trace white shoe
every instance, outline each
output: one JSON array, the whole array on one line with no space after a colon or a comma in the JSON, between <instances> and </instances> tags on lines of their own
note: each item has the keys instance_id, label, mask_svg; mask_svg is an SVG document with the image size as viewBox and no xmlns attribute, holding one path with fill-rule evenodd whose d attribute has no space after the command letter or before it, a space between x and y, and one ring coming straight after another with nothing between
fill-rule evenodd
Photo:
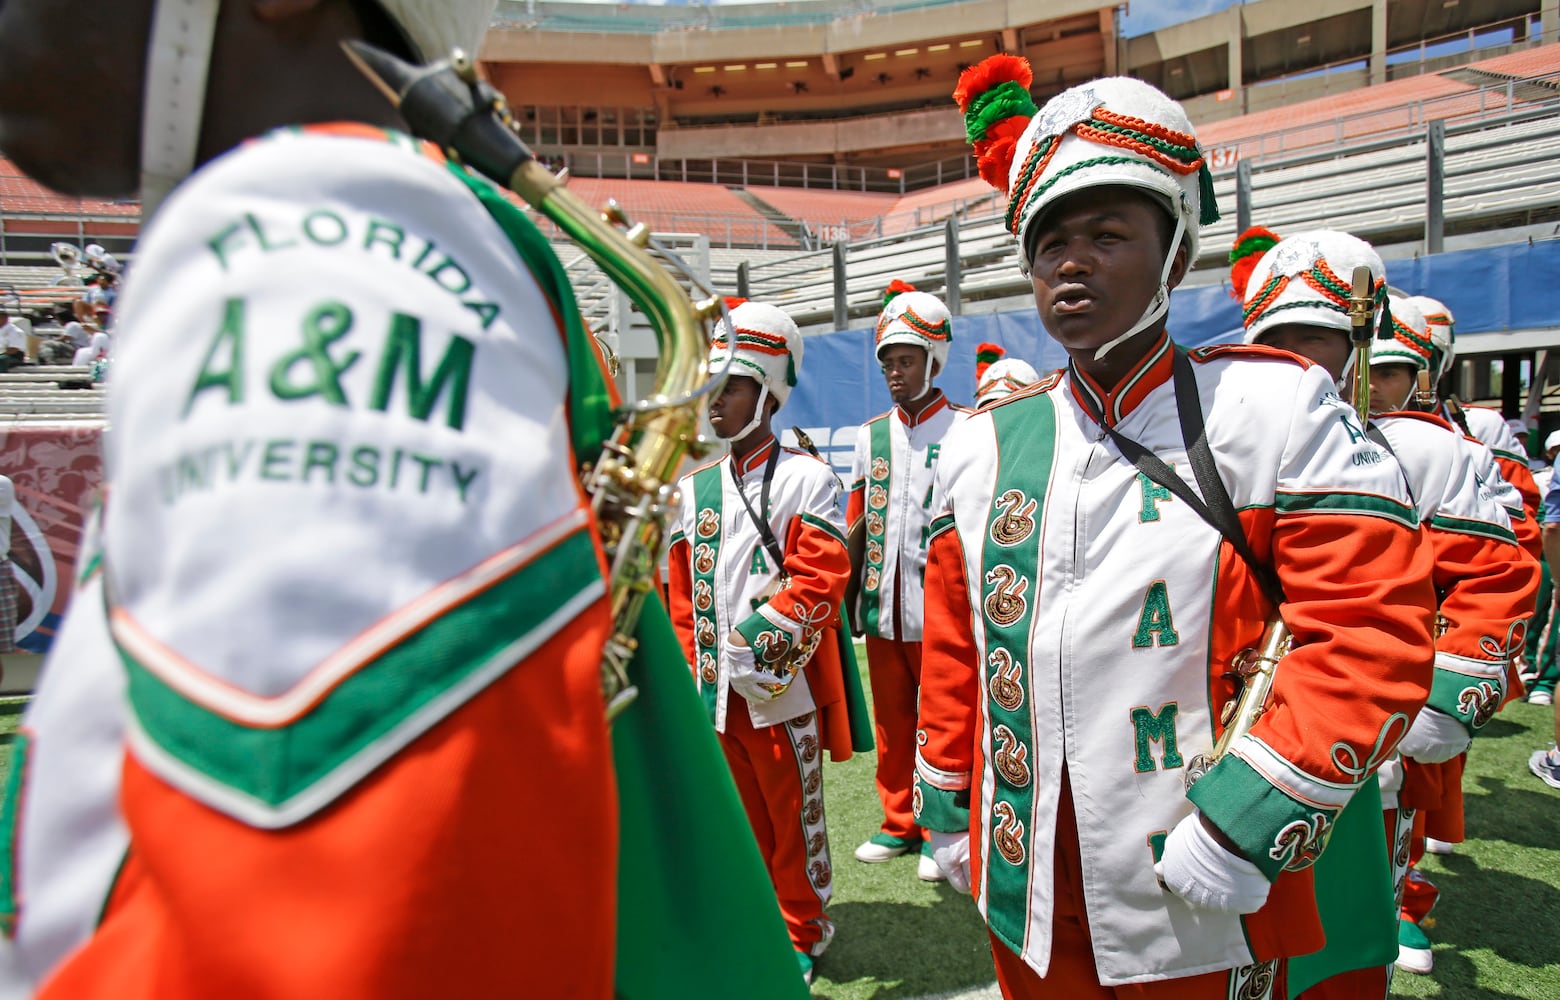
<instances>
[{"instance_id":1,"label":"white shoe","mask_svg":"<svg viewBox=\"0 0 1560 1000\"><path fill-rule=\"evenodd\" d=\"M1429 949L1411 948L1400 944L1398 956L1394 964L1397 968L1409 973L1420 975L1427 975L1433 971L1433 952Z\"/></svg>"},{"instance_id":2,"label":"white shoe","mask_svg":"<svg viewBox=\"0 0 1560 1000\"><path fill-rule=\"evenodd\" d=\"M948 880L932 857L923 853L918 860L917 875L920 880L928 882L943 882Z\"/></svg>"},{"instance_id":3,"label":"white shoe","mask_svg":"<svg viewBox=\"0 0 1560 1000\"><path fill-rule=\"evenodd\" d=\"M1426 837L1425 846L1425 852L1440 855L1451 855L1454 851L1454 845L1453 843L1428 837Z\"/></svg>"},{"instance_id":4,"label":"white shoe","mask_svg":"<svg viewBox=\"0 0 1560 1000\"><path fill-rule=\"evenodd\" d=\"M913 848L919 848L920 840L908 840L900 841L896 838L891 838L878 833L855 849L854 855L857 860L864 863L881 863L906 853Z\"/></svg>"},{"instance_id":5,"label":"white shoe","mask_svg":"<svg viewBox=\"0 0 1560 1000\"><path fill-rule=\"evenodd\" d=\"M1398 935L1399 945L1398 957L1395 961L1396 967L1410 973L1421 975L1429 974L1433 968L1433 955L1431 949L1431 943L1420 926L1409 920L1400 918Z\"/></svg>"},{"instance_id":6,"label":"white shoe","mask_svg":"<svg viewBox=\"0 0 1560 1000\"><path fill-rule=\"evenodd\" d=\"M1527 700L1529 704L1546 706L1553 705L1554 701L1553 696L1550 692L1542 690L1534 690L1528 695Z\"/></svg>"}]
</instances>

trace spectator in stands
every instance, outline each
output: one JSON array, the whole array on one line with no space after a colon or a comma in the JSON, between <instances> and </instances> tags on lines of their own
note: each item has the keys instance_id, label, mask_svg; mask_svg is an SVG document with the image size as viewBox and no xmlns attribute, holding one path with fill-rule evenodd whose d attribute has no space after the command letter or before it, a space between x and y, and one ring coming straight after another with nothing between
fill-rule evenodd
<instances>
[{"instance_id":1,"label":"spectator in stands","mask_svg":"<svg viewBox=\"0 0 1560 1000\"><path fill-rule=\"evenodd\" d=\"M101 273L95 273L86 279L87 290L83 298L85 305L91 312L93 318L100 329L107 329L110 311L109 297L107 293L108 277Z\"/></svg>"},{"instance_id":2,"label":"spectator in stands","mask_svg":"<svg viewBox=\"0 0 1560 1000\"><path fill-rule=\"evenodd\" d=\"M108 360L110 348L110 337L105 333L99 332L93 334L89 346L78 350L74 356L72 364L78 366L85 366Z\"/></svg>"},{"instance_id":3,"label":"spectator in stands","mask_svg":"<svg viewBox=\"0 0 1560 1000\"><path fill-rule=\"evenodd\" d=\"M23 329L11 320L7 313L0 311L0 371L6 371L26 363L27 336Z\"/></svg>"},{"instance_id":4,"label":"spectator in stands","mask_svg":"<svg viewBox=\"0 0 1560 1000\"><path fill-rule=\"evenodd\" d=\"M56 320L62 325L62 338L70 344L73 356L75 350L89 346L91 342L91 334L83 324L76 318L74 306L68 306L61 309Z\"/></svg>"},{"instance_id":5,"label":"spectator in stands","mask_svg":"<svg viewBox=\"0 0 1560 1000\"><path fill-rule=\"evenodd\" d=\"M69 365L78 349L71 341L69 333L61 328L44 331L36 331L40 338L37 358L39 365Z\"/></svg>"},{"instance_id":6,"label":"spectator in stands","mask_svg":"<svg viewBox=\"0 0 1560 1000\"><path fill-rule=\"evenodd\" d=\"M71 306L74 320L89 332L101 329L98 323L96 313L91 305L82 298L74 301Z\"/></svg>"}]
</instances>

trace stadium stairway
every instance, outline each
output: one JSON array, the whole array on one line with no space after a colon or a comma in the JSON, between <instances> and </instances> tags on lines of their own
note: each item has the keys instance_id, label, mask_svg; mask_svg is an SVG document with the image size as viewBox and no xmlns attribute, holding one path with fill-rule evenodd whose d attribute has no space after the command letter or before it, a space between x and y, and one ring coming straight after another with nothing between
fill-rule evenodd
<instances>
[{"instance_id":1,"label":"stadium stairway","mask_svg":"<svg viewBox=\"0 0 1560 1000\"><path fill-rule=\"evenodd\" d=\"M801 246L805 248L809 246L810 237L804 224L776 208L747 190L738 186L733 186L728 188L736 197L753 208L755 212L767 219Z\"/></svg>"},{"instance_id":2,"label":"stadium stairway","mask_svg":"<svg viewBox=\"0 0 1560 1000\"><path fill-rule=\"evenodd\" d=\"M1514 99L1526 101L1538 101L1552 99L1560 90L1560 82L1547 78L1530 79L1520 75L1497 72L1474 67L1464 67L1444 72L1440 75L1476 86L1511 85Z\"/></svg>"}]
</instances>

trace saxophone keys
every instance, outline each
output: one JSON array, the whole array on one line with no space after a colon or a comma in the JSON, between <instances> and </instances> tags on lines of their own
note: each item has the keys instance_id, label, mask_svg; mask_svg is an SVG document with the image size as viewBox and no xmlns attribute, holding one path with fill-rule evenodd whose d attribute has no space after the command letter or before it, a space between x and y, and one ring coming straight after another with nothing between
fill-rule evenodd
<instances>
[{"instance_id":1,"label":"saxophone keys","mask_svg":"<svg viewBox=\"0 0 1560 1000\"><path fill-rule=\"evenodd\" d=\"M1232 699L1226 702L1222 708L1220 715L1220 724L1227 727L1233 717L1237 706L1237 700Z\"/></svg>"}]
</instances>

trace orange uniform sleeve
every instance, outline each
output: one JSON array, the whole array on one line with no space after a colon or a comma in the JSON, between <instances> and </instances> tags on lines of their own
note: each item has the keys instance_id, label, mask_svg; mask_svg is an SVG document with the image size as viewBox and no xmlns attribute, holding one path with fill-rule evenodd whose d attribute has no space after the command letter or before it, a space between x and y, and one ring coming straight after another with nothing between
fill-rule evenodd
<instances>
[{"instance_id":1,"label":"orange uniform sleeve","mask_svg":"<svg viewBox=\"0 0 1560 1000\"><path fill-rule=\"evenodd\" d=\"M671 545L668 558L668 613L679 640L690 663L696 662L696 651L692 602L691 549L685 538L678 536Z\"/></svg>"},{"instance_id":2,"label":"orange uniform sleeve","mask_svg":"<svg viewBox=\"0 0 1560 1000\"><path fill-rule=\"evenodd\" d=\"M981 702L978 659L962 544L950 513L933 520L929 544L925 596L925 624L919 708L918 745L912 799L917 823L929 829L951 833L969 830L970 791L980 735L979 708Z\"/></svg>"}]
</instances>

